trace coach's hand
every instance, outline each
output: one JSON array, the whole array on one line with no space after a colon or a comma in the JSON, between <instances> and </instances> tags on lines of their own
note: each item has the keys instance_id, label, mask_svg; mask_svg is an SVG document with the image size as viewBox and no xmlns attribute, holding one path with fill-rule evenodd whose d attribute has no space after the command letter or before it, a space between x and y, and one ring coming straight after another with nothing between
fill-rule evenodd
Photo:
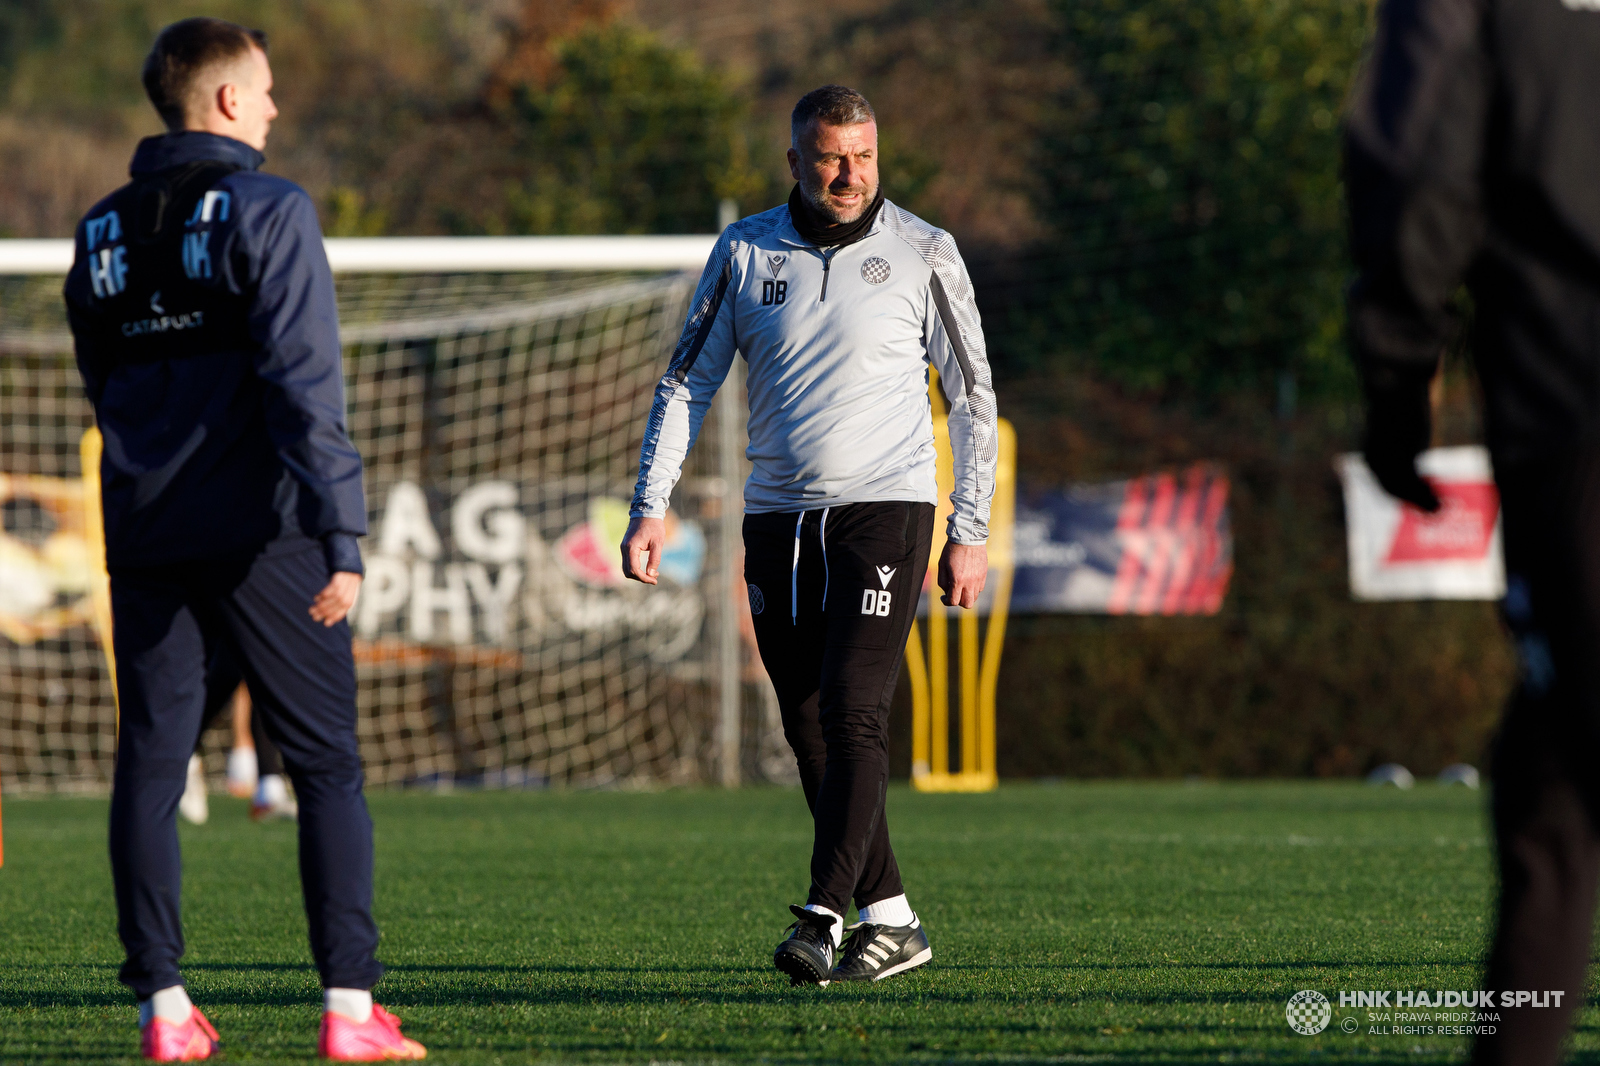
<instances>
[{"instance_id":1,"label":"coach's hand","mask_svg":"<svg viewBox=\"0 0 1600 1066\"><path fill-rule=\"evenodd\" d=\"M327 627L331 627L346 618L356 599L362 580L362 575L349 572L336 572L331 577L329 584L317 594L309 610L311 617Z\"/></svg>"},{"instance_id":2,"label":"coach's hand","mask_svg":"<svg viewBox=\"0 0 1600 1066\"><path fill-rule=\"evenodd\" d=\"M631 519L621 546L623 572L625 577L651 585L658 584L657 576L665 541L665 524L662 518L644 517Z\"/></svg>"},{"instance_id":3,"label":"coach's hand","mask_svg":"<svg viewBox=\"0 0 1600 1066\"><path fill-rule=\"evenodd\" d=\"M945 594L940 601L947 606L975 607L986 582L987 566L987 545L966 545L947 541L940 558L938 572L938 584Z\"/></svg>"}]
</instances>

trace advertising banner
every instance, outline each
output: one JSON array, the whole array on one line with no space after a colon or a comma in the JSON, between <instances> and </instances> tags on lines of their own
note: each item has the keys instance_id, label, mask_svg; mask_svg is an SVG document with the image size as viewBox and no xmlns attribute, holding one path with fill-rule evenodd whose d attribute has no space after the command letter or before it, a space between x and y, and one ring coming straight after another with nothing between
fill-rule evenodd
<instances>
[{"instance_id":1,"label":"advertising banner","mask_svg":"<svg viewBox=\"0 0 1600 1066\"><path fill-rule=\"evenodd\" d=\"M91 624L94 614L91 593L96 567L86 537L85 495L82 480L0 473L0 503L18 529L10 532L0 523L0 637L21 646L52 639L76 626Z\"/></svg>"},{"instance_id":2,"label":"advertising banner","mask_svg":"<svg viewBox=\"0 0 1600 1066\"><path fill-rule=\"evenodd\" d=\"M1221 607L1232 571L1232 545L1227 504L1229 481L1211 464L1197 464L1182 471L1020 495L1017 508L1015 534L1016 577L1011 611L1022 613L1086 613L1168 615L1215 614Z\"/></svg>"},{"instance_id":3,"label":"advertising banner","mask_svg":"<svg viewBox=\"0 0 1600 1066\"><path fill-rule=\"evenodd\" d=\"M1418 469L1440 498L1442 508L1432 516L1385 493L1359 454L1343 454L1335 463L1344 489L1351 593L1356 600L1478 599L1493 600L1505 595L1499 500L1486 450L1479 446L1432 449L1419 456Z\"/></svg>"},{"instance_id":4,"label":"advertising banner","mask_svg":"<svg viewBox=\"0 0 1600 1066\"><path fill-rule=\"evenodd\" d=\"M369 657L397 644L515 649L528 654L572 639L599 647L606 639L637 638L654 662L673 662L687 654L700 636L705 609L701 580L706 552L706 538L697 524L669 513L658 589L628 583L622 575L618 548L628 524L627 501L587 492L585 484L521 486L499 479L465 484L438 509L419 485L401 480L390 487L365 546L367 577L352 616L360 656Z\"/></svg>"}]
</instances>

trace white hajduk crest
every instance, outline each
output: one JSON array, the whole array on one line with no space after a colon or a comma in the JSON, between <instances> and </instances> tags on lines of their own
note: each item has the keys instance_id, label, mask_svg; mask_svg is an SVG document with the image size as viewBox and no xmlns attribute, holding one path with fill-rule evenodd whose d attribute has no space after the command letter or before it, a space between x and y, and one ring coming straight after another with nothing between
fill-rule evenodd
<instances>
[{"instance_id":1,"label":"white hajduk crest","mask_svg":"<svg viewBox=\"0 0 1600 1066\"><path fill-rule=\"evenodd\" d=\"M896 568L880 566L876 568L881 584L885 588L896 572Z\"/></svg>"},{"instance_id":2,"label":"white hajduk crest","mask_svg":"<svg viewBox=\"0 0 1600 1066\"><path fill-rule=\"evenodd\" d=\"M773 278L777 278L786 262L786 257L779 255L773 255L768 257L768 265Z\"/></svg>"}]
</instances>

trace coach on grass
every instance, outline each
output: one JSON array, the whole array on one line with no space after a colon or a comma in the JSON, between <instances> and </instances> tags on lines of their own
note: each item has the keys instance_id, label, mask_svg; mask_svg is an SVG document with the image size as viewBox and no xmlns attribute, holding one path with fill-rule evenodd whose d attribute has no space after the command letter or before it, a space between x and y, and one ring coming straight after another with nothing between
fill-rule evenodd
<instances>
[{"instance_id":1,"label":"coach on grass","mask_svg":"<svg viewBox=\"0 0 1600 1066\"><path fill-rule=\"evenodd\" d=\"M355 679L347 615L362 579L356 538L367 531L361 459L346 435L340 349L334 292L314 206L298 185L258 171L275 108L264 34L215 19L195 18L165 28L147 59L143 76L149 97L171 132L141 141L130 165L132 181L93 207L79 227L65 294L81 374L105 443L101 477L121 721L109 834L120 933L128 958L119 975L139 999L142 1052L159 1061L208 1057L217 1034L186 996L181 978L180 855L174 815L202 719L206 658L222 646L240 663L267 733L279 746L300 803L300 863L312 950L326 993L319 1051L338 1059L422 1058L368 991L382 974L371 910L373 851L356 738Z\"/></svg>"},{"instance_id":2,"label":"coach on grass","mask_svg":"<svg viewBox=\"0 0 1600 1066\"><path fill-rule=\"evenodd\" d=\"M878 132L871 105L852 89L830 85L804 95L792 113L789 164L797 183L786 204L731 225L715 245L650 415L622 558L627 576L655 584L669 496L714 394L739 352L747 361L751 476L745 487L746 578L758 646L779 698L786 737L795 752L815 831L809 897L773 960L795 983L882 979L930 960L929 942L905 895L885 821L889 706L928 562L937 493L928 368L935 368L948 401L955 485L939 579L946 604L974 608L985 581L987 523L995 471L996 409L973 291L952 237L883 199L879 183ZM835 962L851 899L862 919Z\"/></svg>"}]
</instances>

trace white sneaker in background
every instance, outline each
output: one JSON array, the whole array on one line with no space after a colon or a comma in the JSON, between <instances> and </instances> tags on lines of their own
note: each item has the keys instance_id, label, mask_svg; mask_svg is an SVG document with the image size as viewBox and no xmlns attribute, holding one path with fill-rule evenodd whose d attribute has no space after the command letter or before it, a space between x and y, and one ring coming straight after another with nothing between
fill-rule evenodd
<instances>
[{"instance_id":1,"label":"white sneaker in background","mask_svg":"<svg viewBox=\"0 0 1600 1066\"><path fill-rule=\"evenodd\" d=\"M229 794L236 798L243 799L251 798L258 786L258 763L256 751L253 747L235 747L230 752L227 763L227 786Z\"/></svg>"},{"instance_id":2,"label":"white sneaker in background","mask_svg":"<svg viewBox=\"0 0 1600 1066\"><path fill-rule=\"evenodd\" d=\"M187 769L185 790L179 802L179 813L186 820L195 825L205 824L208 819L209 811L202 759L199 754L194 754L189 761Z\"/></svg>"},{"instance_id":3,"label":"white sneaker in background","mask_svg":"<svg viewBox=\"0 0 1600 1066\"><path fill-rule=\"evenodd\" d=\"M261 776L251 808L251 818L258 821L267 820L295 820L298 815L298 804L289 796L287 783L283 775L269 774Z\"/></svg>"}]
</instances>

